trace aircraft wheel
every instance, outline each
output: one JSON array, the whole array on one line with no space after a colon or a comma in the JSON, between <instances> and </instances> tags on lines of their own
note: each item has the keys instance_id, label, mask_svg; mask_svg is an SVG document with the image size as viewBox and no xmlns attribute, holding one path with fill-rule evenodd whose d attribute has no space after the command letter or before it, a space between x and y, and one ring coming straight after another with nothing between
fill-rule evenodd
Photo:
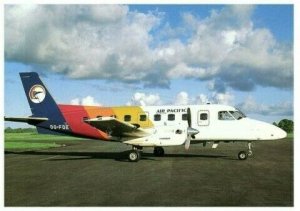
<instances>
[{"instance_id":1,"label":"aircraft wheel","mask_svg":"<svg viewBox=\"0 0 300 211\"><path fill-rule=\"evenodd\" d=\"M154 147L154 155L157 156L163 156L164 154L164 149L161 147Z\"/></svg>"},{"instance_id":2,"label":"aircraft wheel","mask_svg":"<svg viewBox=\"0 0 300 211\"><path fill-rule=\"evenodd\" d=\"M136 150L133 150L129 152L128 157L129 161L134 162L136 162L140 160L141 156L140 152Z\"/></svg>"},{"instance_id":3,"label":"aircraft wheel","mask_svg":"<svg viewBox=\"0 0 300 211\"><path fill-rule=\"evenodd\" d=\"M238 155L238 159L241 160L246 160L248 156L248 154L244 151L240 151Z\"/></svg>"}]
</instances>

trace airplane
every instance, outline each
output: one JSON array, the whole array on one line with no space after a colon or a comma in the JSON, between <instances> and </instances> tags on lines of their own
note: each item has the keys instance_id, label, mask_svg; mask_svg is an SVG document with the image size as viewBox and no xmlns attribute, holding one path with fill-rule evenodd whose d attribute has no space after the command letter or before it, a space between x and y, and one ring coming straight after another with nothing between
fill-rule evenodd
<instances>
[{"instance_id":1,"label":"airplane","mask_svg":"<svg viewBox=\"0 0 300 211\"><path fill-rule=\"evenodd\" d=\"M164 156L164 147L182 145L188 150L191 143L202 143L204 147L208 143L212 143L212 148L216 148L220 142L228 143L231 142L243 142L248 143L248 151L240 151L238 154L238 160L246 160L248 156L252 156L252 142L267 140L273 140L285 138L287 134L285 131L273 125L247 117L238 109L232 106L216 104L191 105L181 106L170 105L160 106L129 106L109 107L57 104L36 72L25 72L20 74L21 79L27 99L31 109L32 115L28 117L4 117L5 121L21 122L36 126L38 133L43 134L60 134L99 140L106 141L114 141L133 146L128 153L128 159L132 162L138 162L141 158L143 147L154 147L154 156Z\"/></svg>"}]
</instances>

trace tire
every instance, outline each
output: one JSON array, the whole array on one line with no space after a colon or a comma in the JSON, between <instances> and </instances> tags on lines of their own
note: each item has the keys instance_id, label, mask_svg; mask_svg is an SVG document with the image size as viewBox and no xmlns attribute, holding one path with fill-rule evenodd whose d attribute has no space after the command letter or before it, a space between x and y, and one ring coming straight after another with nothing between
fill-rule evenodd
<instances>
[{"instance_id":1,"label":"tire","mask_svg":"<svg viewBox=\"0 0 300 211\"><path fill-rule=\"evenodd\" d=\"M163 156L164 154L164 149L161 147L155 147L154 150L154 155L157 156Z\"/></svg>"},{"instance_id":2,"label":"tire","mask_svg":"<svg viewBox=\"0 0 300 211\"><path fill-rule=\"evenodd\" d=\"M238 154L238 159L241 160L246 160L248 156L247 152L243 151L240 151Z\"/></svg>"},{"instance_id":3,"label":"tire","mask_svg":"<svg viewBox=\"0 0 300 211\"><path fill-rule=\"evenodd\" d=\"M131 162L135 162L139 161L141 157L140 152L136 150L133 150L129 152L128 157L129 161Z\"/></svg>"}]
</instances>

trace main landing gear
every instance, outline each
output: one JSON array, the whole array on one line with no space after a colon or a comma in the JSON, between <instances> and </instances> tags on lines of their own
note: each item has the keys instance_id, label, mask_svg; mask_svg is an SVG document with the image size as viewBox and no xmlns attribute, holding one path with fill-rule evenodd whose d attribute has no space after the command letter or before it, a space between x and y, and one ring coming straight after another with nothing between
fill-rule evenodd
<instances>
[{"instance_id":1,"label":"main landing gear","mask_svg":"<svg viewBox=\"0 0 300 211\"><path fill-rule=\"evenodd\" d=\"M131 151L129 151L128 158L130 162L136 162L140 160L141 159L142 147L138 146L133 146Z\"/></svg>"},{"instance_id":2,"label":"main landing gear","mask_svg":"<svg viewBox=\"0 0 300 211\"><path fill-rule=\"evenodd\" d=\"M153 152L155 156L161 156L159 157L164 156L164 149L161 147L154 147L154 151Z\"/></svg>"},{"instance_id":3,"label":"main landing gear","mask_svg":"<svg viewBox=\"0 0 300 211\"><path fill-rule=\"evenodd\" d=\"M253 155L252 148L252 143L250 142L248 142L248 152L242 151L241 150L238 154L238 159L241 160L245 160L249 157L247 156L251 156Z\"/></svg>"},{"instance_id":4,"label":"main landing gear","mask_svg":"<svg viewBox=\"0 0 300 211\"><path fill-rule=\"evenodd\" d=\"M132 162L136 162L140 160L141 158L142 151L143 147L139 146L133 146L131 151L129 151L128 156L129 161ZM164 156L164 149L161 147L154 147L153 155L154 154L156 156Z\"/></svg>"}]
</instances>

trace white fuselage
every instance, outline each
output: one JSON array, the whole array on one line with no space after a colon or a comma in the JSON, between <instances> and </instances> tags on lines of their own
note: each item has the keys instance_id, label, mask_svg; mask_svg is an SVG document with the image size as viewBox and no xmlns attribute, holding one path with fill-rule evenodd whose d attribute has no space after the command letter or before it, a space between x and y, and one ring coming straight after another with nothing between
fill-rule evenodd
<instances>
[{"instance_id":1,"label":"white fuselage","mask_svg":"<svg viewBox=\"0 0 300 211\"><path fill-rule=\"evenodd\" d=\"M188 124L186 118L187 108L190 108L191 112L191 127L199 131L192 139L192 141L209 141L246 141L269 140L281 139L287 136L285 131L271 124L256 120L243 116L243 114L235 108L230 106L214 104L208 104L204 105L167 106L146 106L142 108L148 116L149 120L153 123L154 127L149 130L151 136L138 138L125 141L125 143L143 146L160 146L181 145L185 142L187 135L187 130Z\"/></svg>"}]
</instances>

